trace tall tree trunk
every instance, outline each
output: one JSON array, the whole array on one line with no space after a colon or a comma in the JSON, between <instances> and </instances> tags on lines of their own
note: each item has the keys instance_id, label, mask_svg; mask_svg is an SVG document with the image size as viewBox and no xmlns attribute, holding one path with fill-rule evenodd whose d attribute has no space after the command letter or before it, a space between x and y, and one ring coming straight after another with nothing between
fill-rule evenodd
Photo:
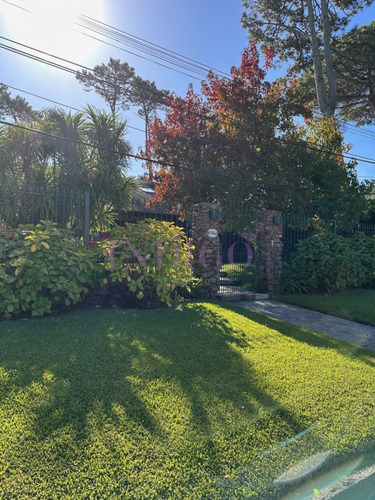
<instances>
[{"instance_id":1,"label":"tall tree trunk","mask_svg":"<svg viewBox=\"0 0 375 500\"><path fill-rule=\"evenodd\" d=\"M337 98L336 81L335 74L333 68L331 45L331 29L330 25L328 5L327 0L321 0L321 7L323 22L323 32L324 54L326 66L326 72L328 84L328 114L333 115L335 111L337 102Z\"/></svg>"},{"instance_id":2,"label":"tall tree trunk","mask_svg":"<svg viewBox=\"0 0 375 500\"><path fill-rule=\"evenodd\" d=\"M309 26L311 37L311 43L314 71L315 83L319 108L322 114L327 114L329 111L328 106L326 98L325 87L322 65L319 48L319 45L315 25L315 20L314 11L313 7L312 0L306 0L306 3L308 11L308 18Z\"/></svg>"},{"instance_id":3,"label":"tall tree trunk","mask_svg":"<svg viewBox=\"0 0 375 500\"><path fill-rule=\"evenodd\" d=\"M149 122L147 114L145 117L145 143L146 145L148 140L149 134Z\"/></svg>"}]
</instances>

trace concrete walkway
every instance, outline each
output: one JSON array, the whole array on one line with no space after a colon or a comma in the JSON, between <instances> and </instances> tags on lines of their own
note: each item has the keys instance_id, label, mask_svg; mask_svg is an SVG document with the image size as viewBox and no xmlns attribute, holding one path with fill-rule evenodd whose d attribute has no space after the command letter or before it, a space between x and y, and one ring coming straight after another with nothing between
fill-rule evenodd
<instances>
[{"instance_id":1,"label":"concrete walkway","mask_svg":"<svg viewBox=\"0 0 375 500\"><path fill-rule=\"evenodd\" d=\"M333 337L375 350L375 327L365 325L357 323L344 319L314 311L272 300L246 301L234 301L233 304L253 310L262 314L329 335Z\"/></svg>"}]
</instances>

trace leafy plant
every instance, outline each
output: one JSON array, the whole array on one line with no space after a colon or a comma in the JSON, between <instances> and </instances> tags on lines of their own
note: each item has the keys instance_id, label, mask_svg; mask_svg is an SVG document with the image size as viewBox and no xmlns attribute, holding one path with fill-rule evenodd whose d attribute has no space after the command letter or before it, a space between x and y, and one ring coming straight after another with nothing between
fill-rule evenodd
<instances>
[{"instance_id":1,"label":"leafy plant","mask_svg":"<svg viewBox=\"0 0 375 500\"><path fill-rule=\"evenodd\" d=\"M172 223L147 219L136 224L129 224L124 227L117 227L111 231L111 239L100 243L105 258L105 268L111 271L110 276L111 282L125 283L126 289L135 300L145 306L155 305L161 302L170 306L180 301L182 289L189 291L193 276L189 261L190 249L186 238L181 229ZM102 284L106 284L106 278Z\"/></svg>"},{"instance_id":2,"label":"leafy plant","mask_svg":"<svg viewBox=\"0 0 375 500\"><path fill-rule=\"evenodd\" d=\"M366 279L362 263L358 253L351 245L351 240L334 234L312 236L298 243L296 253L292 258L288 267L284 270L283 285L284 292L297 293L331 293L350 288L362 286Z\"/></svg>"},{"instance_id":3,"label":"leafy plant","mask_svg":"<svg viewBox=\"0 0 375 500\"><path fill-rule=\"evenodd\" d=\"M361 262L362 268L362 286L370 287L374 285L375 281L375 239L367 236L362 232L357 232L350 240L351 247L357 254Z\"/></svg>"},{"instance_id":4,"label":"leafy plant","mask_svg":"<svg viewBox=\"0 0 375 500\"><path fill-rule=\"evenodd\" d=\"M0 231L0 315L6 318L29 312L33 316L41 316L46 313L50 313L53 309L61 305L69 305L78 303L84 293L88 291L88 286L93 283L96 265L95 252L87 249L67 230L60 229L53 223L46 220L37 225L20 226L15 232L3 227Z\"/></svg>"}]
</instances>

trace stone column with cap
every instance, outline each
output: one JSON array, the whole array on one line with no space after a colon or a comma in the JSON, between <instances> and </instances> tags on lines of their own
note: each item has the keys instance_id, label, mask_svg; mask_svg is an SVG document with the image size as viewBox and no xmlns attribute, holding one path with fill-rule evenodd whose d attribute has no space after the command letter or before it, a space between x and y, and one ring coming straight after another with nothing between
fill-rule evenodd
<instances>
[{"instance_id":1,"label":"stone column with cap","mask_svg":"<svg viewBox=\"0 0 375 500\"><path fill-rule=\"evenodd\" d=\"M282 238L283 234L282 219L282 214L278 211L263 210L258 212L258 245L260 250L257 256L258 287L260 292L267 293L276 293L280 291L282 267Z\"/></svg>"},{"instance_id":2,"label":"stone column with cap","mask_svg":"<svg viewBox=\"0 0 375 500\"><path fill-rule=\"evenodd\" d=\"M193 207L192 242L194 248L192 252L193 256L193 267L194 275L202 280L202 285L198 290L198 296L207 298L214 297L220 289L220 269L221 267L219 231L220 227L220 207L218 204L206 203L199 203Z\"/></svg>"}]
</instances>

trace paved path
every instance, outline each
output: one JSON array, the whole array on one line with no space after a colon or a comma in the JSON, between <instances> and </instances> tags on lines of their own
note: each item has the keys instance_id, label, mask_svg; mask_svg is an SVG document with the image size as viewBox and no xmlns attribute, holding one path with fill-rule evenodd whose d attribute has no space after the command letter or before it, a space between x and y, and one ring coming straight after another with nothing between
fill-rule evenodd
<instances>
[{"instance_id":1,"label":"paved path","mask_svg":"<svg viewBox=\"0 0 375 500\"><path fill-rule=\"evenodd\" d=\"M231 303L244 307L271 317L314 330L370 349L375 350L375 327L365 325L357 323L344 319L314 311L272 300L260 300L256 301L236 301Z\"/></svg>"}]
</instances>

